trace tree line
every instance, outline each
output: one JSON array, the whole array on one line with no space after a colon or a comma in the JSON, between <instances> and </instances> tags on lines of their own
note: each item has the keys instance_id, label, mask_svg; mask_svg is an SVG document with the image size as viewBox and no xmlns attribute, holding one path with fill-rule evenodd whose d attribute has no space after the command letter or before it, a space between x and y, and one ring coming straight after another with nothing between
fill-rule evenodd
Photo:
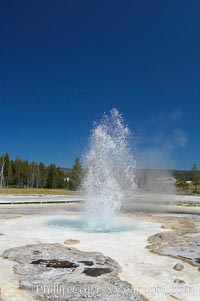
<instances>
[{"instance_id":1,"label":"tree line","mask_svg":"<svg viewBox=\"0 0 200 301\"><path fill-rule=\"evenodd\" d=\"M7 153L0 156L0 188L5 187L16 187L39 188L49 188L53 189L60 188L64 188L72 190L78 190L80 187L81 181L83 174L83 169L81 163L80 158L76 158L73 167L70 169L63 168L55 165L56 164L51 164L47 166L42 162L38 163L34 161L22 160L18 155L15 160L11 160L9 154ZM197 164L194 163L191 168L191 170L181 171L173 170L167 172L174 176L176 180L176 186L181 190L186 190L191 189L191 183L193 187L192 190L196 192L200 190L200 172L198 169ZM144 185L145 180L149 180L149 173L151 174L150 178L157 176L160 172L160 176L166 175L166 170L160 170L158 174L158 170L142 170L137 172L136 177L138 186Z\"/></svg>"},{"instance_id":2,"label":"tree line","mask_svg":"<svg viewBox=\"0 0 200 301\"><path fill-rule=\"evenodd\" d=\"M196 163L194 163L189 170L178 170L156 169L141 169L136 171L136 182L138 187L143 190L147 191L166 192L172 190L175 182L175 187L180 191L186 191L191 192L200 193L200 172ZM166 179L166 181L162 181L162 179Z\"/></svg>"},{"instance_id":3,"label":"tree line","mask_svg":"<svg viewBox=\"0 0 200 301\"><path fill-rule=\"evenodd\" d=\"M200 171L199 171L196 163L195 162L192 166L190 171L189 172L185 172L183 171L178 173L176 179L176 186L181 190L186 190L191 189L191 183L192 185L192 190L195 192L199 192L200 188Z\"/></svg>"},{"instance_id":4,"label":"tree line","mask_svg":"<svg viewBox=\"0 0 200 301\"><path fill-rule=\"evenodd\" d=\"M23 160L17 156L15 160L11 160L9 154L7 153L0 156L0 188L5 187L16 187L39 188L50 188L54 189L59 188L66 188L72 190L77 190L80 186L82 175L82 168L80 159L76 158L75 162L71 170L69 169L67 170L63 168L59 167L54 164L51 164L47 167L43 162L37 163L33 161Z\"/></svg>"}]
</instances>

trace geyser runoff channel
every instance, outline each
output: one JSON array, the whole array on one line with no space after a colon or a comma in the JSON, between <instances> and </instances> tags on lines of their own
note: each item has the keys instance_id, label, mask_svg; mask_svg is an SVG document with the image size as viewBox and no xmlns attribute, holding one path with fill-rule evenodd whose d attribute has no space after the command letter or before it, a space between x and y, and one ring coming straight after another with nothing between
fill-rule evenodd
<instances>
[{"instance_id":1,"label":"geyser runoff channel","mask_svg":"<svg viewBox=\"0 0 200 301\"><path fill-rule=\"evenodd\" d=\"M99 125L96 125L92 131L89 141L89 145L88 150L85 155L85 168L86 172L82 183L86 198L86 213L87 223L90 228L97 229L107 229L112 228L114 214L120 210L121 204L126 195L134 191L135 187L135 161L130 146L130 130L124 123L122 116L116 109L112 109L109 115L104 114Z\"/></svg>"}]
</instances>

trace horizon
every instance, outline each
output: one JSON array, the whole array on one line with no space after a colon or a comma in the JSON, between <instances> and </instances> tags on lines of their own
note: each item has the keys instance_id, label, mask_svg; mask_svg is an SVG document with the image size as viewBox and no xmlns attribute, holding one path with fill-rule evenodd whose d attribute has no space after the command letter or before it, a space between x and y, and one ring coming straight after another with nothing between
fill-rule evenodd
<instances>
[{"instance_id":1,"label":"horizon","mask_svg":"<svg viewBox=\"0 0 200 301\"><path fill-rule=\"evenodd\" d=\"M31 159L29 160L25 158L21 158L23 157L16 155L18 156L14 158L10 157L10 154L8 153L2 153L1 155L0 153L0 157L5 155L8 154L11 161L15 161L18 157L23 162L28 161L29 163L33 162L37 164L44 163L46 167L50 166L51 164L55 165L60 168L63 169L67 169L71 170L74 164L75 164L75 160L78 158L80 159L80 157L79 157L74 158L74 161L71 166L62 166L58 165L54 162L50 162L49 164L46 164L42 161L41 160L37 161ZM191 168L187 169L183 169L163 168L151 168L145 167L147 168L138 167L136 166L135 170L136 172L139 171L151 170L156 171L162 171L167 172L165 171L172 172L176 171L179 172L185 172L191 171L192 165L191 163ZM83 163L81 160L81 164L83 167ZM193 164L196 164L194 161ZM200 173L200 170L198 170L199 171Z\"/></svg>"},{"instance_id":2,"label":"horizon","mask_svg":"<svg viewBox=\"0 0 200 301\"><path fill-rule=\"evenodd\" d=\"M82 2L60 1L56 3L51 0L47 4L45 0L30 2L20 0L16 2L12 0L1 4L0 17L1 33L0 62L1 66L0 79L1 128L0 153L8 152L13 159L18 156L28 160L41 161L48 165L52 162L59 166L72 166L76 157L81 157L85 151L94 122L99 122L104 112L108 113L113 108L117 108L132 132L133 139L131 143L138 167L143 168L189 170L194 162L200 167L199 151L200 147L199 134L200 90L199 86L200 70L200 42L198 38L200 31L199 9L200 3L176 2L170 0L166 3L158 1L151 3L146 0L136 3L129 1L103 1L99 3L89 0Z\"/></svg>"}]
</instances>

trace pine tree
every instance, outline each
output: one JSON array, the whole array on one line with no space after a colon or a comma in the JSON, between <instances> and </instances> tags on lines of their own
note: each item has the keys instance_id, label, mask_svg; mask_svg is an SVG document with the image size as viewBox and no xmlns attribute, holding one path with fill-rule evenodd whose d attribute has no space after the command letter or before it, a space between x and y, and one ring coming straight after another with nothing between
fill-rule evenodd
<instances>
[{"instance_id":1,"label":"pine tree","mask_svg":"<svg viewBox=\"0 0 200 301\"><path fill-rule=\"evenodd\" d=\"M40 162L39 167L39 186L40 188L44 188L46 186L47 178L47 171L45 166L44 163Z\"/></svg>"},{"instance_id":2,"label":"pine tree","mask_svg":"<svg viewBox=\"0 0 200 301\"><path fill-rule=\"evenodd\" d=\"M12 170L10 158L8 153L6 153L4 157L4 163L5 161L4 170L4 176L5 186L7 186L11 183L12 179Z\"/></svg>"},{"instance_id":3,"label":"pine tree","mask_svg":"<svg viewBox=\"0 0 200 301\"><path fill-rule=\"evenodd\" d=\"M198 165L194 163L192 166L191 170L192 184L194 185L195 189L195 191L197 191L197 187L200 183L200 179L199 172L197 166Z\"/></svg>"},{"instance_id":4,"label":"pine tree","mask_svg":"<svg viewBox=\"0 0 200 301\"><path fill-rule=\"evenodd\" d=\"M57 167L57 188L64 188L64 181L65 177L64 172L61 168Z\"/></svg>"},{"instance_id":5,"label":"pine tree","mask_svg":"<svg viewBox=\"0 0 200 301\"><path fill-rule=\"evenodd\" d=\"M4 179L4 175L5 161L4 156L3 154L0 158L0 188L4 187L5 183Z\"/></svg>"},{"instance_id":6,"label":"pine tree","mask_svg":"<svg viewBox=\"0 0 200 301\"><path fill-rule=\"evenodd\" d=\"M28 187L29 181L29 164L27 160L23 162L23 182L24 186Z\"/></svg>"},{"instance_id":7,"label":"pine tree","mask_svg":"<svg viewBox=\"0 0 200 301\"><path fill-rule=\"evenodd\" d=\"M50 188L54 189L56 188L57 180L57 172L55 164L50 164L50 165L47 169L47 187Z\"/></svg>"},{"instance_id":8,"label":"pine tree","mask_svg":"<svg viewBox=\"0 0 200 301\"><path fill-rule=\"evenodd\" d=\"M69 189L74 190L76 190L80 188L81 180L83 175L83 171L80 159L78 156L75 160L75 163L72 168L69 179Z\"/></svg>"},{"instance_id":9,"label":"pine tree","mask_svg":"<svg viewBox=\"0 0 200 301\"><path fill-rule=\"evenodd\" d=\"M23 184L23 177L22 179L23 173L23 164L21 159L17 156L16 160L13 163L14 179L14 185L18 186L22 186Z\"/></svg>"},{"instance_id":10,"label":"pine tree","mask_svg":"<svg viewBox=\"0 0 200 301\"><path fill-rule=\"evenodd\" d=\"M176 186L183 190L185 190L189 187L188 186L185 175L182 171L181 174L180 172L177 178L176 185Z\"/></svg>"}]
</instances>

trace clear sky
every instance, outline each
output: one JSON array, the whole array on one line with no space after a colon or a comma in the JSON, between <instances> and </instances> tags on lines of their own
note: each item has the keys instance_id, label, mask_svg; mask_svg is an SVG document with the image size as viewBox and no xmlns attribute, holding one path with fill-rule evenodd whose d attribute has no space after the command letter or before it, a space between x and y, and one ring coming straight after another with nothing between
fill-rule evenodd
<instances>
[{"instance_id":1,"label":"clear sky","mask_svg":"<svg viewBox=\"0 0 200 301\"><path fill-rule=\"evenodd\" d=\"M1 122L0 139L0 153L8 151L13 159L18 155L25 159L43 161L47 164L52 162L66 167L72 165L75 157L81 154L94 121L100 120L102 114L115 107L123 114L125 121L131 129L135 138L135 151L139 166L148 167L170 167L189 170L194 161L200 166L200 16L200 2L196 0L141 1L127 0L56 0L7 0L0 3L0 118Z\"/></svg>"}]
</instances>

